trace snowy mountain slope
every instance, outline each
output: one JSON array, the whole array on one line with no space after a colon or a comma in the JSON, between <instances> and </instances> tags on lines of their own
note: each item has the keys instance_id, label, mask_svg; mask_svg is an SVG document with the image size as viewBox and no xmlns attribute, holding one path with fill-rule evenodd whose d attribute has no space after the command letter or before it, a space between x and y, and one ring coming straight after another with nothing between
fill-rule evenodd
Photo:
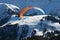
<instances>
[{"instance_id":1,"label":"snowy mountain slope","mask_svg":"<svg viewBox=\"0 0 60 40\"><path fill-rule=\"evenodd\" d=\"M7 3L0 3L0 5L1 7L0 8L1 8L1 10L3 10L2 12L4 12L4 11L11 11L12 12L12 11L16 13L19 13L20 12L20 8L16 6L11 4L7 4ZM2 9L2 8L4 8ZM5 9L5 10L4 10ZM10 9L10 10L9 10Z\"/></svg>"},{"instance_id":2,"label":"snowy mountain slope","mask_svg":"<svg viewBox=\"0 0 60 40\"><path fill-rule=\"evenodd\" d=\"M19 30L18 30L18 37L17 37L17 40L19 40L19 37L21 39L21 36L22 36L22 38L26 38L26 37L32 36L33 33L35 36L40 36L43 35L43 32L46 27L46 31L45 34L47 34L47 32L50 32L51 33L51 32L55 32L55 30L60 31L60 18L57 17L55 16L50 16L50 15L23 16L23 18L20 18L17 15L11 15L9 13L11 12L11 13L13 12L13 14L15 14L17 12L15 11L15 7L18 13L17 14L19 13L19 10L21 10L18 7L9 4L1 3L0 5L2 6L0 8L2 9L0 11L1 13L0 14L1 16L0 17L1 17L1 19L3 19L3 21L1 22L0 20L0 23L4 22L4 23L2 24L2 26L0 26L0 27L3 27L7 25L13 25L13 26L15 25L18 24L19 27ZM10 11L8 12L8 8ZM7 19L7 17L10 17ZM6 20L5 23L4 20ZM5 14L4 16L3 14ZM6 17L6 19L4 19ZM8 21L7 23L6 21ZM60 35L60 32L59 35ZM2 8L2 7L4 7ZM8 16L6 17L6 16ZM12 6L12 7L11 6ZM11 9L11 10L10 10ZM17 9L18 9L18 10ZM3 11L2 11L3 10ZM8 12L8 13L7 12ZM7 20L6 19L7 19ZM3 25L4 24L4 25Z\"/></svg>"},{"instance_id":3,"label":"snowy mountain slope","mask_svg":"<svg viewBox=\"0 0 60 40\"><path fill-rule=\"evenodd\" d=\"M25 38L28 37L32 35L32 33L35 29L36 33L33 35L38 36L38 35L40 36L43 35L43 31L46 28L46 32L45 33L47 33L47 32L54 32L55 30L60 31L60 24L59 24L60 22L59 21L60 21L60 18L57 17L55 16L50 16L50 15L23 16L23 18L20 19L16 17L16 20L15 21L12 20L10 21L11 25L15 25L15 24L18 24L20 27L19 26L18 37L17 37L17 40L20 38L20 36L23 36L23 38ZM23 33L22 35L23 29L25 32ZM55 20L55 21L52 21ZM24 34L24 33L26 33ZM26 35L24 36L24 35ZM58 20L59 20L59 21ZM27 26L28 26L28 27Z\"/></svg>"},{"instance_id":4,"label":"snowy mountain slope","mask_svg":"<svg viewBox=\"0 0 60 40\"><path fill-rule=\"evenodd\" d=\"M43 17L48 15L24 16L23 18L20 19L20 21L18 22L19 23L19 25L28 24L28 25L36 25L39 22L39 19L42 19ZM16 22L12 22L12 24L16 23ZM29 20L28 22L27 20ZM36 22L37 21L37 22ZM35 23L36 23L36 24Z\"/></svg>"},{"instance_id":5,"label":"snowy mountain slope","mask_svg":"<svg viewBox=\"0 0 60 40\"><path fill-rule=\"evenodd\" d=\"M18 16L12 15L9 21L8 21L10 24L7 23L7 25L13 25L18 24L19 28L18 32L17 30L18 34L17 39L16 40L22 39L21 38L22 35L22 38L26 38L34 35L31 34L34 34L36 36L42 36L43 34L44 29L46 28L46 30L45 34L47 34L47 32L54 32L55 30L60 31L60 25L58 21L56 20L60 20L60 18L58 18L55 16L46 15L42 15L30 16L22 16L24 17L20 19ZM57 21L53 21L53 19L55 20ZM48 18L49 18L49 19L48 20ZM24 32L23 33L23 31L24 31ZM35 33L35 31L36 31L36 32Z\"/></svg>"},{"instance_id":6,"label":"snowy mountain slope","mask_svg":"<svg viewBox=\"0 0 60 40\"><path fill-rule=\"evenodd\" d=\"M5 3L0 3L0 26L5 23L9 20L11 16L15 14L16 15L18 15L20 11L20 8L14 5ZM4 20L6 21L3 21ZM2 24L2 22L3 22L3 23Z\"/></svg>"},{"instance_id":7,"label":"snowy mountain slope","mask_svg":"<svg viewBox=\"0 0 60 40\"><path fill-rule=\"evenodd\" d=\"M53 18L53 16L45 15L38 15L34 16L23 16L23 18L21 18L21 19L16 16L17 17L13 17L11 18L12 20L10 21L14 21L13 18L15 19L15 22L10 23L13 24L11 25L18 23L20 25L28 24L29 25L36 25L40 22L48 24L48 25L57 26L59 27L60 19L60 18L54 16ZM56 24L58 25L53 25ZM48 20L48 18L49 18L49 19ZM27 22L27 20L28 20L28 21ZM41 21L42 20L44 21ZM54 21L53 22L53 20L54 20ZM17 22L16 23L16 21L17 21Z\"/></svg>"}]
</instances>

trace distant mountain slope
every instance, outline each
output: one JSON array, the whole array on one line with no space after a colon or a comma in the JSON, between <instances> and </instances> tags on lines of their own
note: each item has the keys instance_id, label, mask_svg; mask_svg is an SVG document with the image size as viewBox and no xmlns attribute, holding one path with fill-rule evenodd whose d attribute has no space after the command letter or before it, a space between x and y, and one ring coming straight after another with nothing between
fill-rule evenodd
<instances>
[{"instance_id":1,"label":"distant mountain slope","mask_svg":"<svg viewBox=\"0 0 60 40\"><path fill-rule=\"evenodd\" d=\"M0 26L5 23L9 20L11 16L15 14L16 15L18 15L20 11L20 8L14 5L5 3L0 3Z\"/></svg>"}]
</instances>

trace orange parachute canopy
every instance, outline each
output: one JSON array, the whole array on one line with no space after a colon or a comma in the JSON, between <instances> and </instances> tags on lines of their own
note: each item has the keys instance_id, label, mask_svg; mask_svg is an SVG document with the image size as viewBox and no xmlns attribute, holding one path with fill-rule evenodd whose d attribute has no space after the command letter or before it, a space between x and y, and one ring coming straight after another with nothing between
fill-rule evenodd
<instances>
[{"instance_id":1,"label":"orange parachute canopy","mask_svg":"<svg viewBox=\"0 0 60 40\"><path fill-rule=\"evenodd\" d=\"M23 14L31 8L31 6L27 6L29 7L24 7L26 8L22 9L19 15L20 18L22 18Z\"/></svg>"},{"instance_id":2,"label":"orange parachute canopy","mask_svg":"<svg viewBox=\"0 0 60 40\"><path fill-rule=\"evenodd\" d=\"M40 8L36 7L28 6L24 8L20 11L19 17L22 18L24 13L33 8L34 9L36 9L40 11L44 14L45 14L44 10Z\"/></svg>"}]
</instances>

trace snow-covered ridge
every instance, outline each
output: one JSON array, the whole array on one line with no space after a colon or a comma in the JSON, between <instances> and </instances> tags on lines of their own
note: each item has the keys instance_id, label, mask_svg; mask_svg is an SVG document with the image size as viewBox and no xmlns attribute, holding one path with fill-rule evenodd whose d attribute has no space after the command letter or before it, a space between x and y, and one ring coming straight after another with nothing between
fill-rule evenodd
<instances>
[{"instance_id":1,"label":"snow-covered ridge","mask_svg":"<svg viewBox=\"0 0 60 40\"><path fill-rule=\"evenodd\" d=\"M3 13L4 11L7 12L10 10L12 13L12 11L18 13L20 12L20 8L14 5L5 3L0 3L0 12L2 10Z\"/></svg>"},{"instance_id":2,"label":"snow-covered ridge","mask_svg":"<svg viewBox=\"0 0 60 40\"><path fill-rule=\"evenodd\" d=\"M20 8L14 5L5 3L0 3L0 26L6 23L7 21L8 23L8 19L9 21L11 17L13 15L18 15L20 11ZM5 21L3 21L4 19ZM3 22L3 23L2 24L2 22Z\"/></svg>"},{"instance_id":3,"label":"snow-covered ridge","mask_svg":"<svg viewBox=\"0 0 60 40\"><path fill-rule=\"evenodd\" d=\"M0 3L0 5L4 4L8 6L9 8L13 7L11 8L16 8L20 9L20 8L14 5L5 3Z\"/></svg>"}]
</instances>

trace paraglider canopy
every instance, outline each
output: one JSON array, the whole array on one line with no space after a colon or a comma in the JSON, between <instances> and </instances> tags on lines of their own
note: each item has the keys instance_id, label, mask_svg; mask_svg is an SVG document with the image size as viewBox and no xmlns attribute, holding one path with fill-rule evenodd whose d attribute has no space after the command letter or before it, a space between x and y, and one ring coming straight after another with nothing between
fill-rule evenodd
<instances>
[{"instance_id":1,"label":"paraglider canopy","mask_svg":"<svg viewBox=\"0 0 60 40\"><path fill-rule=\"evenodd\" d=\"M24 13L31 9L35 9L40 11L44 14L45 14L44 10L40 8L36 7L28 6L24 8L20 11L19 17L22 18Z\"/></svg>"}]
</instances>

